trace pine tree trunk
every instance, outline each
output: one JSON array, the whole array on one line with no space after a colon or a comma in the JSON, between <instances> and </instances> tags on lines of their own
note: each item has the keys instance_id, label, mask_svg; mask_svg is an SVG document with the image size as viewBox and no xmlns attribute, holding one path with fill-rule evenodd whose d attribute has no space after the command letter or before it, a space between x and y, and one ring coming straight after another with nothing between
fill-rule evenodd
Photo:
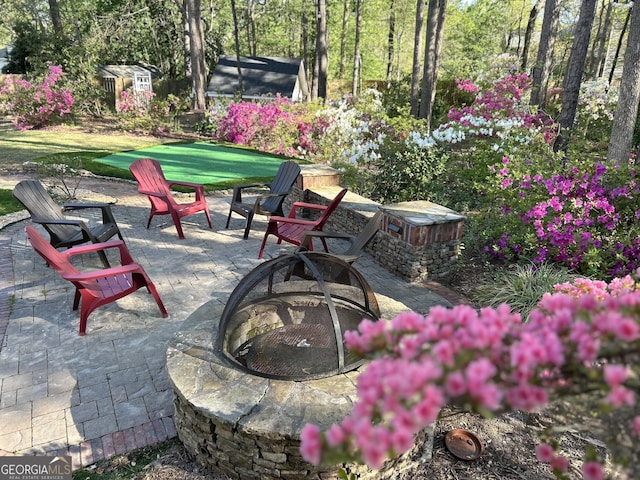
<instances>
[{"instance_id":1,"label":"pine tree trunk","mask_svg":"<svg viewBox=\"0 0 640 480\"><path fill-rule=\"evenodd\" d=\"M389 27L388 36L387 59L387 65L386 80L388 84L391 80L393 69L394 46L395 32L395 14L394 12L395 4L394 0L390 0L389 11Z\"/></svg>"},{"instance_id":2,"label":"pine tree trunk","mask_svg":"<svg viewBox=\"0 0 640 480\"><path fill-rule=\"evenodd\" d=\"M340 47L340 53L338 73L338 78L343 79L345 75L346 63L346 49L348 29L350 13L350 0L343 0L343 11L341 28Z\"/></svg>"},{"instance_id":3,"label":"pine tree trunk","mask_svg":"<svg viewBox=\"0 0 640 480\"><path fill-rule=\"evenodd\" d=\"M411 80L411 91L410 95L411 115L418 118L419 110L419 97L420 75L421 66L420 62L421 56L421 49L424 26L424 12L425 0L417 0L416 13L416 22L414 40L412 69Z\"/></svg>"},{"instance_id":4,"label":"pine tree trunk","mask_svg":"<svg viewBox=\"0 0 640 480\"><path fill-rule=\"evenodd\" d=\"M582 0L578 21L575 28L574 40L564 80L563 87L562 107L558 119L559 131L554 144L554 152L562 151L566 154L576 114L580 87L586 61L587 52L589 47L591 31L595 15L596 0Z\"/></svg>"},{"instance_id":5,"label":"pine tree trunk","mask_svg":"<svg viewBox=\"0 0 640 480\"><path fill-rule=\"evenodd\" d=\"M201 21L201 5L200 0L187 0L189 25L191 62L192 72L192 89L194 96L194 101L193 108L197 110L203 110L206 108L205 89L205 62L204 45L202 36Z\"/></svg>"},{"instance_id":6,"label":"pine tree trunk","mask_svg":"<svg viewBox=\"0 0 640 480\"><path fill-rule=\"evenodd\" d=\"M235 50L236 58L236 63L238 75L238 89L242 97L244 89L242 74L242 70L240 64L240 55L239 32L238 25L237 12L235 0L231 0L231 5L232 13L234 28Z\"/></svg>"},{"instance_id":7,"label":"pine tree trunk","mask_svg":"<svg viewBox=\"0 0 640 480\"><path fill-rule=\"evenodd\" d=\"M49 14L51 19L54 32L59 38L63 38L63 31L61 18L58 4L58 0L49 0Z\"/></svg>"},{"instance_id":8,"label":"pine tree trunk","mask_svg":"<svg viewBox=\"0 0 640 480\"><path fill-rule=\"evenodd\" d=\"M356 0L356 16L355 31L354 54L354 59L352 83L352 95L357 95L360 82L361 55L360 52L360 34L362 18L362 0Z\"/></svg>"},{"instance_id":9,"label":"pine tree trunk","mask_svg":"<svg viewBox=\"0 0 640 480\"><path fill-rule=\"evenodd\" d=\"M559 13L559 4L558 0L546 0L544 10L543 20L537 57L533 70L530 104L535 105L542 109L546 106L546 95L553 57L558 25Z\"/></svg>"},{"instance_id":10,"label":"pine tree trunk","mask_svg":"<svg viewBox=\"0 0 640 480\"><path fill-rule=\"evenodd\" d=\"M626 33L629 24L631 13L628 9L622 29L619 36L615 53L612 62L608 79L608 83L611 85L615 71L622 46L624 37Z\"/></svg>"},{"instance_id":11,"label":"pine tree trunk","mask_svg":"<svg viewBox=\"0 0 640 480\"><path fill-rule=\"evenodd\" d=\"M527 67L529 51L530 47L531 39L537 18L541 0L536 0L530 12L525 32L523 49L522 54L521 70L526 71Z\"/></svg>"},{"instance_id":12,"label":"pine tree trunk","mask_svg":"<svg viewBox=\"0 0 640 480\"><path fill-rule=\"evenodd\" d=\"M424 71L422 82L422 90L419 117L425 119L427 130L430 131L430 126L433 109L433 105L435 98L438 70L446 9L447 0L429 0L429 8L427 18L427 27L425 51Z\"/></svg>"},{"instance_id":13,"label":"pine tree trunk","mask_svg":"<svg viewBox=\"0 0 640 480\"><path fill-rule=\"evenodd\" d=\"M317 98L326 99L327 93L328 61L328 42L327 19L327 0L317 0L317 18L316 41L317 61L318 65L317 90Z\"/></svg>"},{"instance_id":14,"label":"pine tree trunk","mask_svg":"<svg viewBox=\"0 0 640 480\"><path fill-rule=\"evenodd\" d=\"M614 118L607 157L611 161L627 161L631 152L634 129L638 112L638 107L640 100L640 6L637 2L632 8L628 40L624 58L623 70L618 101Z\"/></svg>"},{"instance_id":15,"label":"pine tree trunk","mask_svg":"<svg viewBox=\"0 0 640 480\"><path fill-rule=\"evenodd\" d=\"M599 46L596 58L596 63L597 67L596 74L596 78L599 78L603 75L606 57L605 52L605 48L610 40L612 20L612 6L614 2L610 1L607 7L607 12L605 20L604 29Z\"/></svg>"}]
</instances>

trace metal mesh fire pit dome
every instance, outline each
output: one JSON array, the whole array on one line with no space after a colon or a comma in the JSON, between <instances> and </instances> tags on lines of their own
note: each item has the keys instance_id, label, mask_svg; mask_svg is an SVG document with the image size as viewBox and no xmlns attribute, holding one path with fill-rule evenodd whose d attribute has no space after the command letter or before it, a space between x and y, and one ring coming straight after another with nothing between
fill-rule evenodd
<instances>
[{"instance_id":1,"label":"metal mesh fire pit dome","mask_svg":"<svg viewBox=\"0 0 640 480\"><path fill-rule=\"evenodd\" d=\"M284 255L263 263L254 269L241 280L230 296L220 319L215 348L216 354L235 367L258 376L275 379L301 381L331 376L355 369L365 361L345 349L343 337L345 330L355 330L362 319L379 320L380 312L374 293L362 275L349 264L331 255L317 251Z\"/></svg>"}]
</instances>

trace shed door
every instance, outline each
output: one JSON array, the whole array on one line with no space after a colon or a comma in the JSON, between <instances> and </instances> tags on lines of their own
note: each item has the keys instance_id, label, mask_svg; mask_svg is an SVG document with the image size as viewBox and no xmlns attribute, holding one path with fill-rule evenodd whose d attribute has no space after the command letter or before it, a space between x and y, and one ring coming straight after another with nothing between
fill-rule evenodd
<instances>
[{"instance_id":1,"label":"shed door","mask_svg":"<svg viewBox=\"0 0 640 480\"><path fill-rule=\"evenodd\" d=\"M151 75L147 73L140 73L134 72L133 79L133 87L134 91L152 91Z\"/></svg>"}]
</instances>

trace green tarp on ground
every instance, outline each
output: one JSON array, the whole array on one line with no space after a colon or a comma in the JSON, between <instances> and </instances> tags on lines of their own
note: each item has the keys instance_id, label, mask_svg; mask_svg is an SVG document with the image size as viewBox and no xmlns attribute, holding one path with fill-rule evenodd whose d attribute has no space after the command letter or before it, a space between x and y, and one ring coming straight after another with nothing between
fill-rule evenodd
<instances>
[{"instance_id":1,"label":"green tarp on ground","mask_svg":"<svg viewBox=\"0 0 640 480\"><path fill-rule=\"evenodd\" d=\"M285 159L258 152L238 148L226 147L206 142L165 144L138 150L118 153L96 159L97 162L128 170L130 164L139 158L151 158L159 161L167 179L177 181L184 181L202 184L211 184L239 179L255 177L269 177L275 175L279 166Z\"/></svg>"}]
</instances>

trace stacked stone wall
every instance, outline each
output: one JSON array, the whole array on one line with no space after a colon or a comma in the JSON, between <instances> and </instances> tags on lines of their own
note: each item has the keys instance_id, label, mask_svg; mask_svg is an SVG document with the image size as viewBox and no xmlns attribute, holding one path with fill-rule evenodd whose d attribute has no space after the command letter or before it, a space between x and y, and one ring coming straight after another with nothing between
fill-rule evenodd
<instances>
[{"instance_id":1,"label":"stacked stone wall","mask_svg":"<svg viewBox=\"0 0 640 480\"><path fill-rule=\"evenodd\" d=\"M227 422L221 417L207 415L197 409L179 393L175 392L174 400L175 408L174 421L181 441L194 456L197 462L214 472L221 473L235 480L305 479L320 480L337 479L339 469L343 468L349 472L367 476L372 472L362 465L351 465L316 467L303 460L300 451L300 440L274 431L270 436L256 435L238 425Z\"/></svg>"},{"instance_id":2,"label":"stacked stone wall","mask_svg":"<svg viewBox=\"0 0 640 480\"><path fill-rule=\"evenodd\" d=\"M446 210L444 215L434 223L426 225L415 225L403 217L398 217L394 205L385 206L349 191L344 199L329 219L324 229L356 236L362 230L370 218L380 209L384 211L380 230L365 249L377 262L391 272L411 282L429 279L442 279L454 274L460 252L464 221L464 216L449 214ZM286 209L290 209L294 201L301 201L325 205L341 190L339 186L318 186L310 185L305 191L295 187L285 204ZM404 202L398 210L414 203L418 208L429 202ZM309 218L316 218L320 213L309 211Z\"/></svg>"}]
</instances>

